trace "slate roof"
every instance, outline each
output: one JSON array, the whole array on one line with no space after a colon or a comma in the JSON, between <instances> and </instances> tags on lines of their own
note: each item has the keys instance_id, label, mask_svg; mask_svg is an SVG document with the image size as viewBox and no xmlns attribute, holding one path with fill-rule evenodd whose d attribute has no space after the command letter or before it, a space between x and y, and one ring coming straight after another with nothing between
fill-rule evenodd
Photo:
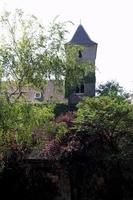
<instances>
[{"instance_id":1,"label":"slate roof","mask_svg":"<svg viewBox=\"0 0 133 200\"><path fill-rule=\"evenodd\" d=\"M87 33L82 25L80 24L77 29L74 35L71 40L68 44L72 44L83 45L97 45L97 43L96 43L90 39L89 35Z\"/></svg>"}]
</instances>

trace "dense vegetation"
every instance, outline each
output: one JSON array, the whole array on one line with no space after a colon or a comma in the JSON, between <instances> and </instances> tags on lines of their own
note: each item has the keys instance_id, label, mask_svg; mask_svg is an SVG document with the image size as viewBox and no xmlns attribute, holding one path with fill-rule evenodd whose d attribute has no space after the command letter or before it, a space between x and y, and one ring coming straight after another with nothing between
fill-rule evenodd
<instances>
[{"instance_id":1,"label":"dense vegetation","mask_svg":"<svg viewBox=\"0 0 133 200\"><path fill-rule=\"evenodd\" d=\"M98 91L99 96L83 98L76 107L76 111L68 112L66 105L60 107L65 109L60 112L59 106L55 103L35 104L29 103L21 99L22 93L22 88L27 85L39 88L46 84L47 80L52 76L58 81L66 74L70 73L67 84L76 84L77 81L83 78L86 70L86 62L76 68L76 60L71 59L75 54L75 49L67 50L69 55L67 61L65 59L63 46L65 30L64 28L65 24L54 22L49 31L49 35L44 34L44 29L33 15L26 22L22 11L18 10L16 14L17 18L11 18L11 14L7 12L1 19L2 25L8 29L7 36L4 40L0 40L0 72L1 77L0 116L0 186L6 199L6 190L12 195L14 199L52 199L58 194L58 180L52 182L49 175L49 170L54 170L54 176L59 169L69 177L71 189L71 200L100 199L132 199L133 179L132 171L133 167L132 161L133 149L133 106L126 99L127 96L119 85L114 82L109 82L105 85L100 85ZM28 157L45 161L50 166L43 169L44 170L25 167L25 161ZM7 89L11 83L15 84L17 96L15 92L8 94ZM15 24L20 23L18 27L22 32L19 36ZM18 196L19 191L22 195Z\"/></svg>"},{"instance_id":2,"label":"dense vegetation","mask_svg":"<svg viewBox=\"0 0 133 200\"><path fill-rule=\"evenodd\" d=\"M17 192L25 192L21 199L32 199L40 198L53 199L58 193L59 189L56 182L53 183L48 175L51 167L55 174L58 167L56 166L60 165L59 169L68 175L72 189L71 193L72 199L79 200L88 198L93 199L113 199L117 197L117 199L130 199L133 197L132 190L133 177L132 176L132 158L133 150L132 146L133 142L133 106L126 100L118 96L100 96L91 98L87 97L82 100L77 106L77 111L73 112L67 112L56 117L54 112L56 105L33 105L22 103L9 104L1 100L1 110L0 114L1 118L1 125L0 129L1 133L0 143L1 153L1 182L4 188L10 188L13 182L12 190L9 192L17 199ZM45 171L40 170L30 169L30 174L27 172L28 168L23 167L23 161L29 156L34 159L46 160L49 167L45 169ZM53 196L51 196L51 191L53 191ZM41 189L45 186L46 190ZM14 194L14 189L16 193Z\"/></svg>"}]
</instances>

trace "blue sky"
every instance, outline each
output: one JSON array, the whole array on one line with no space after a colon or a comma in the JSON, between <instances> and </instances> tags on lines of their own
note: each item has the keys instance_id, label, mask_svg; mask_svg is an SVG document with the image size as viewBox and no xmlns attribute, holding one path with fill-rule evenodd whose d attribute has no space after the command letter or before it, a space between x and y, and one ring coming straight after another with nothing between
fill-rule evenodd
<instances>
[{"instance_id":1,"label":"blue sky","mask_svg":"<svg viewBox=\"0 0 133 200\"><path fill-rule=\"evenodd\" d=\"M52 20L55 16L59 15L61 20L65 21L70 20L75 24L68 28L70 32L70 37L69 35L68 40L71 38L80 22L80 18L82 24L88 33L92 40L98 43L98 47L96 63L97 71L97 83L105 82L108 80L115 80L119 82L125 89L129 91L133 91L133 30L132 26L133 22L133 13L132 8L133 0L75 0L36 0L0 0L0 11L4 9L12 10L16 8L21 8L28 13L33 14L42 19L43 23L47 26Z\"/></svg>"}]
</instances>

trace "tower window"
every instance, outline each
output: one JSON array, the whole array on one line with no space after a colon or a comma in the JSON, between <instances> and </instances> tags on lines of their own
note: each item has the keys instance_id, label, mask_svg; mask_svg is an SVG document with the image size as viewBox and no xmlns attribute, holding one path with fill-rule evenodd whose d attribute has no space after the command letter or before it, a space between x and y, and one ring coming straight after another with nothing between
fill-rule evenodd
<instances>
[{"instance_id":1,"label":"tower window","mask_svg":"<svg viewBox=\"0 0 133 200\"><path fill-rule=\"evenodd\" d=\"M78 57L81 58L82 58L82 53L80 49L78 52Z\"/></svg>"},{"instance_id":2,"label":"tower window","mask_svg":"<svg viewBox=\"0 0 133 200\"><path fill-rule=\"evenodd\" d=\"M76 93L79 93L80 89L79 91L79 86L77 86L76 89Z\"/></svg>"},{"instance_id":3,"label":"tower window","mask_svg":"<svg viewBox=\"0 0 133 200\"><path fill-rule=\"evenodd\" d=\"M81 93L84 93L84 84L81 84L80 87Z\"/></svg>"},{"instance_id":4,"label":"tower window","mask_svg":"<svg viewBox=\"0 0 133 200\"><path fill-rule=\"evenodd\" d=\"M75 88L77 89L75 90L76 94L83 93L84 93L84 84L81 84Z\"/></svg>"}]
</instances>

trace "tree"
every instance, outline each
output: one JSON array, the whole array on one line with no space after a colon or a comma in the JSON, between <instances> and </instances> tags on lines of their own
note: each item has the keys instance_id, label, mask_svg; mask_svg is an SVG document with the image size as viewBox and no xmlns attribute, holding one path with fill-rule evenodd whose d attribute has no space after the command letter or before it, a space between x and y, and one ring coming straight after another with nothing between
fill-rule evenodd
<instances>
[{"instance_id":1,"label":"tree","mask_svg":"<svg viewBox=\"0 0 133 200\"><path fill-rule=\"evenodd\" d=\"M123 87L120 86L119 83L112 80L113 81L108 81L104 84L100 84L98 87L97 92L98 95L103 96L114 96L112 95L117 96L121 96L123 98L128 98L129 94L124 91Z\"/></svg>"},{"instance_id":2,"label":"tree","mask_svg":"<svg viewBox=\"0 0 133 200\"><path fill-rule=\"evenodd\" d=\"M106 140L109 144L112 149L117 149L119 141L123 135L129 134L128 135L132 134L133 130L133 106L120 97L118 96L101 96L99 97L90 98L88 97L83 99L83 101L78 104L78 110L76 114L75 125L76 130L77 128L77 132L91 134L97 134Z\"/></svg>"},{"instance_id":3,"label":"tree","mask_svg":"<svg viewBox=\"0 0 133 200\"><path fill-rule=\"evenodd\" d=\"M31 84L37 87L43 87L46 81L51 75L55 78L60 78L63 72L63 59L59 55L63 49L62 45L64 41L65 23L59 23L55 22L50 26L49 31L49 36L44 30L44 28L39 21L35 16L28 16L24 14L22 10L16 10L15 14L6 11L1 17L0 23L2 31L1 35L0 46L0 67L2 72L2 76L6 81L7 85L15 85L15 89L8 98L13 95L17 92L18 94L17 98L21 97L22 91L22 87L28 84Z\"/></svg>"}]
</instances>

